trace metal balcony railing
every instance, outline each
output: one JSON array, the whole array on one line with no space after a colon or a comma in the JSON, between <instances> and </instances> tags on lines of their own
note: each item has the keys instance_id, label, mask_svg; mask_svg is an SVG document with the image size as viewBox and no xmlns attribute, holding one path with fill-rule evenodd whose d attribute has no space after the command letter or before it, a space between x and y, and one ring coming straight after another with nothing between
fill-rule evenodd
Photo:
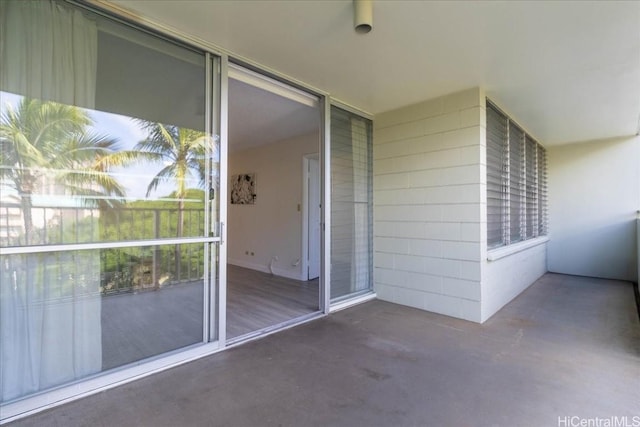
<instances>
[{"instance_id":1,"label":"metal balcony railing","mask_svg":"<svg viewBox=\"0 0 640 427\"><path fill-rule=\"evenodd\" d=\"M204 235L205 212L203 208L186 208L181 211L175 208L153 208L123 207L107 209L74 207L47 206L30 208L33 226L29 240L30 245L49 245L94 243L97 248L87 249L99 253L100 263L100 290L104 295L155 289L162 287L201 279L204 274L204 244L179 244L144 246L144 240L183 237L199 237ZM4 247L26 246L24 219L20 205L3 203L0 207L0 244ZM129 248L99 248L101 242L141 240L140 246ZM67 261L40 256L39 263L63 263ZM181 216L183 225L180 231L178 226ZM27 264L14 260L15 266ZM36 256L32 254L19 256Z\"/></svg>"}]
</instances>

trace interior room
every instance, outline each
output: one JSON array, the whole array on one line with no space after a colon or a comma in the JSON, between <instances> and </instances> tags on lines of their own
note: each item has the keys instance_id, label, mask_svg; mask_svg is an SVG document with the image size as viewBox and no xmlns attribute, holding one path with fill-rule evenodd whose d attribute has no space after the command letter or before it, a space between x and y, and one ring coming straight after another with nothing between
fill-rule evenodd
<instances>
[{"instance_id":1,"label":"interior room","mask_svg":"<svg viewBox=\"0 0 640 427\"><path fill-rule=\"evenodd\" d=\"M229 83L229 182L227 288L227 338L232 339L267 330L318 311L320 294L319 280L320 272L320 111L317 97L243 67L232 65Z\"/></svg>"}]
</instances>

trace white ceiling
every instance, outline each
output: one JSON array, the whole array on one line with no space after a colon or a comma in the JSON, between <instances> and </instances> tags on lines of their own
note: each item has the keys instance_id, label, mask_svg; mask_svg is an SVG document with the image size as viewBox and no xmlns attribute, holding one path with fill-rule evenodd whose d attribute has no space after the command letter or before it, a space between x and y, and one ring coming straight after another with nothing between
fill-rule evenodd
<instances>
[{"instance_id":1,"label":"white ceiling","mask_svg":"<svg viewBox=\"0 0 640 427\"><path fill-rule=\"evenodd\" d=\"M544 144L548 145L636 134L640 119L640 2L590 1L519 1L509 2L487 1L374 1L374 27L371 33L362 36L353 30L353 13L351 0L263 1L195 1L117 0L119 5L152 20L209 42L330 93L336 98L374 114L474 86L485 86L487 94Z\"/></svg>"},{"instance_id":2,"label":"white ceiling","mask_svg":"<svg viewBox=\"0 0 640 427\"><path fill-rule=\"evenodd\" d=\"M229 148L231 152L286 140L301 135L305 135L315 132L320 134L320 108L305 105L268 91L234 79L229 79Z\"/></svg>"},{"instance_id":3,"label":"white ceiling","mask_svg":"<svg viewBox=\"0 0 640 427\"><path fill-rule=\"evenodd\" d=\"M192 57L182 52L183 57L162 53L159 49L166 48L166 44L151 49L141 44L144 40L130 41L125 37L116 36L110 32L100 31L98 38L98 72L96 82L96 109L148 120L177 125L204 131L204 60L194 52ZM229 150L235 151L285 140L312 133L320 133L320 112L316 97L300 100L296 90L280 83L271 84L268 78L247 78L237 71L229 81Z\"/></svg>"}]
</instances>

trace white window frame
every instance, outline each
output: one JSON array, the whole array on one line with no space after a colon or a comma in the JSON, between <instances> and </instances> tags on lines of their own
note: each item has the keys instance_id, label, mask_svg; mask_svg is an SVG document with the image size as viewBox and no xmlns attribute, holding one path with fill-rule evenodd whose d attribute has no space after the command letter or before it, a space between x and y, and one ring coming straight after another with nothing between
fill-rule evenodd
<instances>
[{"instance_id":1,"label":"white window frame","mask_svg":"<svg viewBox=\"0 0 640 427\"><path fill-rule=\"evenodd\" d=\"M547 173L546 158L546 149L534 138L491 101L487 98L486 106L499 116L506 120L506 135L500 143L506 154L502 157L502 164L489 164L497 159L487 156L487 172L501 170L502 189L501 210L502 237L499 243L491 245L489 241L496 241L496 236L489 240L489 229L487 233L487 246L489 253L488 259L492 261L512 252L509 248L528 248L547 241L547 196L546 177ZM513 155L519 155L517 161L521 169L518 173L515 183L511 172ZM511 196L514 191L519 194L520 200L516 207L512 204ZM512 229L518 229L518 236L512 240ZM519 134L517 140L512 138L516 129ZM514 150L514 144L519 144L519 150ZM487 114L487 122L491 116ZM491 137L487 133L487 140ZM512 223L517 220L517 224ZM518 186L517 190L514 185Z\"/></svg>"}]
</instances>

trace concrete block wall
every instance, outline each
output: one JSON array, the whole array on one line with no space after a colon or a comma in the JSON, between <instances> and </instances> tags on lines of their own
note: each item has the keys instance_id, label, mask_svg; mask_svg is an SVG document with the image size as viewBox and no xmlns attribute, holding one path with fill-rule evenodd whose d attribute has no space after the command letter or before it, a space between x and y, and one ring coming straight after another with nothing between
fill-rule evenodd
<instances>
[{"instance_id":1,"label":"concrete block wall","mask_svg":"<svg viewBox=\"0 0 640 427\"><path fill-rule=\"evenodd\" d=\"M481 321L481 285L482 245L486 245L486 238L482 231L482 196L486 186L485 170L482 166L484 154L485 95L482 89L475 88L377 115L374 121L374 285L378 298L389 301L477 322Z\"/></svg>"},{"instance_id":2,"label":"concrete block wall","mask_svg":"<svg viewBox=\"0 0 640 427\"><path fill-rule=\"evenodd\" d=\"M481 322L486 321L504 306L512 300L547 272L547 244L543 242L537 245L493 261L487 261L483 262L482 285L482 307Z\"/></svg>"},{"instance_id":3,"label":"concrete block wall","mask_svg":"<svg viewBox=\"0 0 640 427\"><path fill-rule=\"evenodd\" d=\"M547 237L541 237L518 243L491 251L487 250L487 216L486 179L486 114L482 123L481 156L481 175L483 179L481 186L481 257L481 292L482 296L481 313L481 323L487 320L532 284L547 271ZM494 256L492 261L488 259L491 252L501 252L502 256L498 258ZM486 99L483 99L482 107L486 110ZM508 114L508 110L502 109ZM548 183L548 187L553 184Z\"/></svg>"}]
</instances>

